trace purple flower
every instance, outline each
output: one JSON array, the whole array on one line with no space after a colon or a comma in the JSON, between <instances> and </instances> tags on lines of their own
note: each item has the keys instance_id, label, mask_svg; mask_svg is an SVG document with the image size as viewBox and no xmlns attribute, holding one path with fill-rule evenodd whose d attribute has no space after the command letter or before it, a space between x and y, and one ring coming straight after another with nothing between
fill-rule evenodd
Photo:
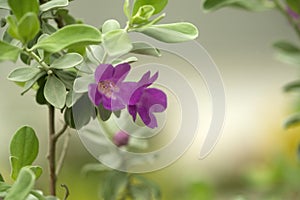
<instances>
[{"instance_id":1,"label":"purple flower","mask_svg":"<svg viewBox=\"0 0 300 200\"><path fill-rule=\"evenodd\" d=\"M139 115L146 126L151 127L149 128L154 128L158 126L156 118L154 114L154 112L164 112L167 106L167 99L166 94L162 91L158 89L154 88L148 88L157 78L159 73L155 73L151 78L150 76L150 72L146 72L148 73L144 74L140 81L136 84L135 90L132 94L129 100L128 105L128 110L134 121L136 120L136 115L139 114Z\"/></svg>"},{"instance_id":2,"label":"purple flower","mask_svg":"<svg viewBox=\"0 0 300 200\"><path fill-rule=\"evenodd\" d=\"M297 20L298 18L299 20L299 16L300 17L298 13L293 10L289 7L287 7L287 12L292 18Z\"/></svg>"},{"instance_id":3,"label":"purple flower","mask_svg":"<svg viewBox=\"0 0 300 200\"><path fill-rule=\"evenodd\" d=\"M124 99L122 96L124 93L123 89L126 89L122 85L125 78L129 72L131 66L127 63L116 65L118 66L114 67L110 64L103 64L99 65L95 72L95 83L90 84L88 88L88 92L90 100L92 101L95 106L99 106L101 103L105 109L113 111L123 109L127 106L124 103Z\"/></svg>"},{"instance_id":4,"label":"purple flower","mask_svg":"<svg viewBox=\"0 0 300 200\"><path fill-rule=\"evenodd\" d=\"M114 135L113 140L114 144L119 147L124 146L128 144L129 138L130 137L128 133L127 135L127 133L123 131L120 131L118 132Z\"/></svg>"}]
</instances>

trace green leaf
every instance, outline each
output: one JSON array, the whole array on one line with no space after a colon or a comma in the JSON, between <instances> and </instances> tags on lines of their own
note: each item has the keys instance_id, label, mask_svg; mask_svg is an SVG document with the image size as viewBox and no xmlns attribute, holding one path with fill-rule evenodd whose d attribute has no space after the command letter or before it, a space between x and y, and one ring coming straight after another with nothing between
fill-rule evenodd
<instances>
[{"instance_id":1,"label":"green leaf","mask_svg":"<svg viewBox=\"0 0 300 200\"><path fill-rule=\"evenodd\" d=\"M115 66L119 64L126 63L133 63L138 61L138 58L134 57L129 57L125 59L116 59L112 61L112 65Z\"/></svg>"},{"instance_id":2,"label":"green leaf","mask_svg":"<svg viewBox=\"0 0 300 200\"><path fill-rule=\"evenodd\" d=\"M5 182L4 179L0 173L0 182Z\"/></svg>"},{"instance_id":3,"label":"green leaf","mask_svg":"<svg viewBox=\"0 0 300 200\"><path fill-rule=\"evenodd\" d=\"M8 4L7 0L0 0L0 9L4 9L9 10L10 8Z\"/></svg>"},{"instance_id":4,"label":"green leaf","mask_svg":"<svg viewBox=\"0 0 300 200\"><path fill-rule=\"evenodd\" d=\"M76 129L76 126L74 121L72 108L69 108L65 109L64 115L64 119L67 125L71 128Z\"/></svg>"},{"instance_id":5,"label":"green leaf","mask_svg":"<svg viewBox=\"0 0 300 200\"><path fill-rule=\"evenodd\" d=\"M35 98L37 103L41 105L45 105L48 104L48 103L44 95L45 81L44 83L40 85L39 89L37 91Z\"/></svg>"},{"instance_id":6,"label":"green leaf","mask_svg":"<svg viewBox=\"0 0 300 200\"><path fill-rule=\"evenodd\" d=\"M103 199L117 199L117 198L120 194L120 192L124 191L128 181L128 177L127 173L116 171L110 171L107 176L104 180L104 182L102 188L102 195Z\"/></svg>"},{"instance_id":7,"label":"green leaf","mask_svg":"<svg viewBox=\"0 0 300 200\"><path fill-rule=\"evenodd\" d=\"M111 31L103 35L103 45L106 51L110 56L114 56L123 54L127 53L132 49L132 45L129 37L127 32L125 30L119 29L117 30Z\"/></svg>"},{"instance_id":8,"label":"green leaf","mask_svg":"<svg viewBox=\"0 0 300 200\"><path fill-rule=\"evenodd\" d=\"M249 1L245 0L206 0L203 5L203 7L205 10L206 11L212 11L217 10L224 7L231 6L238 7L251 11L263 11L272 8L276 7L275 6L273 2L268 0L253 0Z\"/></svg>"},{"instance_id":9,"label":"green leaf","mask_svg":"<svg viewBox=\"0 0 300 200\"><path fill-rule=\"evenodd\" d=\"M300 1L298 0L286 0L287 3L290 8L295 12L299 14L300 14Z\"/></svg>"},{"instance_id":10,"label":"green leaf","mask_svg":"<svg viewBox=\"0 0 300 200\"><path fill-rule=\"evenodd\" d=\"M88 91L88 85L95 82L94 77L94 75L92 74L90 75L89 75L77 78L76 80L75 78L74 85L74 91L77 93L84 93Z\"/></svg>"},{"instance_id":11,"label":"green leaf","mask_svg":"<svg viewBox=\"0 0 300 200\"><path fill-rule=\"evenodd\" d=\"M35 176L33 172L30 169L24 168L20 171L20 174L17 179L16 181L8 192L7 197L6 195L5 200L24 200L30 193L30 192L34 185Z\"/></svg>"},{"instance_id":12,"label":"green leaf","mask_svg":"<svg viewBox=\"0 0 300 200\"><path fill-rule=\"evenodd\" d=\"M143 42L134 42L136 43L132 43L133 47L131 51L129 52L137 54L153 56L157 57L161 56L161 54L159 50L160 49L158 49L151 45L147 43Z\"/></svg>"},{"instance_id":13,"label":"green leaf","mask_svg":"<svg viewBox=\"0 0 300 200\"><path fill-rule=\"evenodd\" d=\"M88 164L84 165L84 166L81 171L84 175L88 175L90 173L100 173L105 172L113 170L112 169L100 163L92 163Z\"/></svg>"},{"instance_id":14,"label":"green leaf","mask_svg":"<svg viewBox=\"0 0 300 200\"><path fill-rule=\"evenodd\" d=\"M51 68L60 69L66 69L74 67L78 65L83 61L83 57L80 54L76 53L68 53L59 58L55 60L54 61L50 66Z\"/></svg>"},{"instance_id":15,"label":"green leaf","mask_svg":"<svg viewBox=\"0 0 300 200\"><path fill-rule=\"evenodd\" d=\"M41 5L40 8L41 12L45 12L50 10L53 9L64 7L68 6L69 3L68 0L53 0L49 1Z\"/></svg>"},{"instance_id":16,"label":"green leaf","mask_svg":"<svg viewBox=\"0 0 300 200\"><path fill-rule=\"evenodd\" d=\"M100 117L102 121L107 121L110 117L112 113L112 111L108 110L105 109L101 103L98 107L98 112Z\"/></svg>"},{"instance_id":17,"label":"green leaf","mask_svg":"<svg viewBox=\"0 0 300 200\"><path fill-rule=\"evenodd\" d=\"M153 14L155 10L155 8L153 6L149 5L145 5L141 7L140 7L137 13L132 17L132 21L130 21L134 24L140 24L146 22L150 19Z\"/></svg>"},{"instance_id":18,"label":"green leaf","mask_svg":"<svg viewBox=\"0 0 300 200\"><path fill-rule=\"evenodd\" d=\"M21 94L22 95L23 95L32 88L37 81L42 77L46 75L46 72L45 71L41 71L40 73L36 75L36 76L25 83L23 90Z\"/></svg>"},{"instance_id":19,"label":"green leaf","mask_svg":"<svg viewBox=\"0 0 300 200\"><path fill-rule=\"evenodd\" d=\"M61 109L64 107L66 99L66 88L64 84L58 78L53 75L49 75L45 85L44 92L45 99L50 103L50 104L59 109Z\"/></svg>"},{"instance_id":20,"label":"green leaf","mask_svg":"<svg viewBox=\"0 0 300 200\"><path fill-rule=\"evenodd\" d=\"M295 81L291 82L284 86L284 88L283 88L285 92L291 92L295 91L300 92L300 80Z\"/></svg>"},{"instance_id":21,"label":"green leaf","mask_svg":"<svg viewBox=\"0 0 300 200\"><path fill-rule=\"evenodd\" d=\"M179 23L165 24L157 25L153 25L145 28L137 29L137 31L147 35L156 39L163 42L170 43L174 43L183 42L187 41L192 40L198 37L198 30L193 24L185 22L181 22Z\"/></svg>"},{"instance_id":22,"label":"green leaf","mask_svg":"<svg viewBox=\"0 0 300 200\"><path fill-rule=\"evenodd\" d=\"M18 31L19 35L22 39L22 42L25 44L32 40L40 30L40 25L39 20L36 14L34 13L27 13L21 18L18 24Z\"/></svg>"},{"instance_id":23,"label":"green leaf","mask_svg":"<svg viewBox=\"0 0 300 200\"><path fill-rule=\"evenodd\" d=\"M283 126L286 130L287 129L298 126L300 125L300 113L296 113L298 114L295 114L287 118L283 124Z\"/></svg>"},{"instance_id":24,"label":"green leaf","mask_svg":"<svg viewBox=\"0 0 300 200\"><path fill-rule=\"evenodd\" d=\"M13 13L19 21L25 14L32 12L38 15L39 11L39 5L37 0L8 0L8 3Z\"/></svg>"},{"instance_id":25,"label":"green leaf","mask_svg":"<svg viewBox=\"0 0 300 200\"><path fill-rule=\"evenodd\" d=\"M153 6L149 5L145 5L141 7L140 7L138 11L135 16L134 15L131 21L132 24L141 24L149 21L150 17L151 18L155 11L155 8Z\"/></svg>"},{"instance_id":26,"label":"green leaf","mask_svg":"<svg viewBox=\"0 0 300 200\"><path fill-rule=\"evenodd\" d=\"M7 30L7 31L11 37L17 39L17 40L21 40L22 39L19 34L18 27L18 23L16 17L11 15L12 16L8 16L7 18L7 22L9 26Z\"/></svg>"},{"instance_id":27,"label":"green leaf","mask_svg":"<svg viewBox=\"0 0 300 200\"><path fill-rule=\"evenodd\" d=\"M130 7L129 0L125 0L124 3L123 7L123 11L129 22L130 20Z\"/></svg>"},{"instance_id":28,"label":"green leaf","mask_svg":"<svg viewBox=\"0 0 300 200\"><path fill-rule=\"evenodd\" d=\"M105 21L102 27L102 33L107 33L111 31L116 30L121 28L119 22L113 19L108 19L110 20Z\"/></svg>"},{"instance_id":29,"label":"green leaf","mask_svg":"<svg viewBox=\"0 0 300 200\"><path fill-rule=\"evenodd\" d=\"M66 106L69 108L73 106L83 94L84 93L76 93L71 89L68 93L66 99Z\"/></svg>"},{"instance_id":30,"label":"green leaf","mask_svg":"<svg viewBox=\"0 0 300 200\"><path fill-rule=\"evenodd\" d=\"M136 15L137 11L138 13L139 8L145 5L149 5L154 7L155 10L153 14L157 14L161 12L164 9L168 2L168 0L135 0L134 3L132 16Z\"/></svg>"},{"instance_id":31,"label":"green leaf","mask_svg":"<svg viewBox=\"0 0 300 200\"><path fill-rule=\"evenodd\" d=\"M54 72L60 80L64 83L65 87L69 90L73 89L73 85L75 78L76 80L77 74L73 71L67 71L59 70L55 70L55 72Z\"/></svg>"},{"instance_id":32,"label":"green leaf","mask_svg":"<svg viewBox=\"0 0 300 200\"><path fill-rule=\"evenodd\" d=\"M54 53L66 48L67 48L72 45L84 45L99 44L101 41L101 34L99 30L92 26L81 24L75 24L77 25L72 25L66 26L56 32L48 37L37 43L37 44L32 47L32 50L39 49L39 48L49 52Z\"/></svg>"},{"instance_id":33,"label":"green leaf","mask_svg":"<svg viewBox=\"0 0 300 200\"><path fill-rule=\"evenodd\" d=\"M29 81L29 80L33 78L41 72L41 70L37 68L31 67L21 67L23 68L18 68L14 70L8 75L8 79L12 81L23 82Z\"/></svg>"},{"instance_id":34,"label":"green leaf","mask_svg":"<svg viewBox=\"0 0 300 200\"><path fill-rule=\"evenodd\" d=\"M300 63L300 48L289 42L284 41L280 41L278 42L277 42L273 45L274 47L277 51L277 55L276 55L278 59L284 62L291 64L299 65Z\"/></svg>"},{"instance_id":35,"label":"green leaf","mask_svg":"<svg viewBox=\"0 0 300 200\"><path fill-rule=\"evenodd\" d=\"M43 172L43 169L39 166L29 166L28 168L35 174L35 178L36 180L40 177Z\"/></svg>"},{"instance_id":36,"label":"green leaf","mask_svg":"<svg viewBox=\"0 0 300 200\"><path fill-rule=\"evenodd\" d=\"M39 149L39 142L34 131L31 127L25 126L24 126L17 131L13 137L11 142L10 145L11 163L12 167L12 172L11 176L14 180L17 178L20 171L22 167L26 166L31 165L34 160L36 159Z\"/></svg>"},{"instance_id":37,"label":"green leaf","mask_svg":"<svg viewBox=\"0 0 300 200\"><path fill-rule=\"evenodd\" d=\"M5 61L9 60L15 62L17 61L19 54L21 50L21 49L15 46L9 44L2 41L0 41L0 61Z\"/></svg>"}]
</instances>

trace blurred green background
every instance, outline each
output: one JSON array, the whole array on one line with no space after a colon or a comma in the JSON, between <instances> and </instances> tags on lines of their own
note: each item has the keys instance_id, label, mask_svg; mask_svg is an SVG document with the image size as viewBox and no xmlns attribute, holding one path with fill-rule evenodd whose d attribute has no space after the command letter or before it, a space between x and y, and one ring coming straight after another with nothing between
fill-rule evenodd
<instances>
[{"instance_id":1,"label":"blurred green background","mask_svg":"<svg viewBox=\"0 0 300 200\"><path fill-rule=\"evenodd\" d=\"M181 1L177 0L170 0L166 10L167 15L164 22L188 21L193 23L200 29L200 35L197 40L208 52L219 68L225 85L227 100L227 112L223 134L213 152L206 158L202 160L198 159L205 132L201 130L190 149L174 164L162 170L145 175L158 183L162 190L163 200L184 199L188 200L209 199L300 199L297 189L300 185L300 166L298 166L297 150L300 139L299 129L295 128L288 131L282 129L282 122L288 114L292 112L291 107L294 98L283 93L281 88L286 83L298 77L299 70L294 66L283 64L275 60L273 54L272 43L281 39L286 39L297 42L296 36L284 18L277 11L269 11L261 13L253 13L226 8L214 13L203 14L200 0ZM0 63L0 89L1 93L0 116L0 131L1 135L0 144L0 170L8 180L9 174L9 142L12 135L19 127L26 124L34 127L42 144L39 155L38 163L45 167L47 124L47 109L35 103L32 92L24 96L20 96L21 88L5 79L14 66L12 63ZM71 195L69 200L99 199L100 182L101 176L97 175L89 176L82 176L81 169L86 163L97 162L82 145L78 137L74 131L64 168L58 181L69 186ZM125 24L125 18L122 11L122 1L97 0L73 1L70 8L71 13L85 22L99 27L106 20L114 17ZM46 183L47 177L46 172L38 183L38 187L47 189Z\"/></svg>"}]
</instances>

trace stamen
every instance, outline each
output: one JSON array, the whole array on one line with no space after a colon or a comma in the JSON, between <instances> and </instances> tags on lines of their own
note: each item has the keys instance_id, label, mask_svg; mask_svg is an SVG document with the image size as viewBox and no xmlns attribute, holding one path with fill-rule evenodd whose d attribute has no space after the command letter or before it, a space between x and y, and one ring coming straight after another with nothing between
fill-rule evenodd
<instances>
[{"instance_id":1,"label":"stamen","mask_svg":"<svg viewBox=\"0 0 300 200\"><path fill-rule=\"evenodd\" d=\"M119 92L119 87L117 87L115 83L109 80L104 80L106 81L100 81L98 84L98 91L102 94L106 96L108 98L116 99L114 98L116 98L114 94L114 93Z\"/></svg>"}]
</instances>

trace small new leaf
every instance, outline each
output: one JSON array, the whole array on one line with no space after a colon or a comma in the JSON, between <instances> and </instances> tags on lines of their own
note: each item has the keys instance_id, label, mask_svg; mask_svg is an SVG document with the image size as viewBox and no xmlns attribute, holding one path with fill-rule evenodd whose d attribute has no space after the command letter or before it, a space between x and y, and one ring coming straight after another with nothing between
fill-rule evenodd
<instances>
[{"instance_id":1,"label":"small new leaf","mask_svg":"<svg viewBox=\"0 0 300 200\"><path fill-rule=\"evenodd\" d=\"M53 0L49 1L41 5L40 8L41 11L44 12L54 9L68 6L69 3L68 0Z\"/></svg>"},{"instance_id":2,"label":"small new leaf","mask_svg":"<svg viewBox=\"0 0 300 200\"><path fill-rule=\"evenodd\" d=\"M34 173L29 169L27 168L22 168L18 177L16 181L8 192L5 198L5 200L23 200L27 198L30 193L34 185L35 177Z\"/></svg>"},{"instance_id":3,"label":"small new leaf","mask_svg":"<svg viewBox=\"0 0 300 200\"><path fill-rule=\"evenodd\" d=\"M40 30L40 23L38 18L36 14L31 12L30 13L26 13L20 20L18 24L18 34L19 36L22 40L23 44L25 44L32 40Z\"/></svg>"}]
</instances>

